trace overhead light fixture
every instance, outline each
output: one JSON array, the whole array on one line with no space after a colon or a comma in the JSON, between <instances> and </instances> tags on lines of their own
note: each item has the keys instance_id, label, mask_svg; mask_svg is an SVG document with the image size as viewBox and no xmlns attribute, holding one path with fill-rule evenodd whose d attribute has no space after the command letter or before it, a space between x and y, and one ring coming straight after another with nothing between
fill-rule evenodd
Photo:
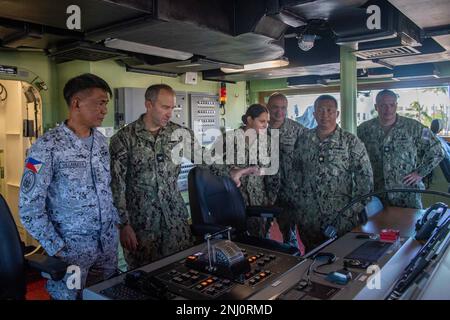
<instances>
[{"instance_id":1,"label":"overhead light fixture","mask_svg":"<svg viewBox=\"0 0 450 320\"><path fill-rule=\"evenodd\" d=\"M209 59L203 57L195 56L197 57L193 57L190 61L186 61L186 64L181 64L174 66L177 68L199 67L201 67L211 69L223 68L238 69L242 69L244 65L232 63Z\"/></svg>"},{"instance_id":2,"label":"overhead light fixture","mask_svg":"<svg viewBox=\"0 0 450 320\"><path fill-rule=\"evenodd\" d=\"M164 72L162 71L152 70L141 68L136 68L128 66L126 66L126 70L127 72L131 72L145 74L152 75L170 77L176 78L178 75L177 73Z\"/></svg>"},{"instance_id":3,"label":"overhead light fixture","mask_svg":"<svg viewBox=\"0 0 450 320\"><path fill-rule=\"evenodd\" d=\"M256 70L267 69L283 67L290 65L288 59L284 58L281 59L266 61L257 63L249 64L245 64L242 68L238 69L226 68L221 68L221 71L225 73L233 73L249 71Z\"/></svg>"},{"instance_id":4,"label":"overhead light fixture","mask_svg":"<svg viewBox=\"0 0 450 320\"><path fill-rule=\"evenodd\" d=\"M432 74L434 75L423 75L411 76L395 77L397 76L392 77L392 80L398 81L405 80L423 80L432 79L436 79L440 78L440 76L436 74Z\"/></svg>"},{"instance_id":5,"label":"overhead light fixture","mask_svg":"<svg viewBox=\"0 0 450 320\"><path fill-rule=\"evenodd\" d=\"M412 80L440 78L440 73L435 67L433 63L421 63L423 64L397 66L394 70L393 79L404 80Z\"/></svg>"},{"instance_id":6,"label":"overhead light fixture","mask_svg":"<svg viewBox=\"0 0 450 320\"><path fill-rule=\"evenodd\" d=\"M180 65L174 66L177 68L183 68L198 67L202 65L203 64L197 63L189 63L191 64Z\"/></svg>"},{"instance_id":7,"label":"overhead light fixture","mask_svg":"<svg viewBox=\"0 0 450 320\"><path fill-rule=\"evenodd\" d=\"M314 47L315 41L315 40L319 38L318 36L314 34L314 32L309 31L312 27L313 29L316 24L323 25L325 22L321 20L317 19L316 23L312 21L303 28L302 29L299 33L295 34L294 34L297 39L297 44L300 49L304 51L308 51Z\"/></svg>"},{"instance_id":8,"label":"overhead light fixture","mask_svg":"<svg viewBox=\"0 0 450 320\"><path fill-rule=\"evenodd\" d=\"M314 47L315 41L317 37L316 35L312 34L302 34L297 37L298 42L298 46L301 50L306 51L308 51Z\"/></svg>"},{"instance_id":9,"label":"overhead light fixture","mask_svg":"<svg viewBox=\"0 0 450 320\"><path fill-rule=\"evenodd\" d=\"M394 65L391 64L384 60L378 59L373 59L372 61L375 63L379 64L391 70L395 69L394 68Z\"/></svg>"},{"instance_id":10,"label":"overhead light fixture","mask_svg":"<svg viewBox=\"0 0 450 320\"><path fill-rule=\"evenodd\" d=\"M107 47L121 50L150 55L168 58L176 60L185 60L189 59L194 55L191 53L169 49L148 45L114 38L105 40L104 45Z\"/></svg>"}]
</instances>

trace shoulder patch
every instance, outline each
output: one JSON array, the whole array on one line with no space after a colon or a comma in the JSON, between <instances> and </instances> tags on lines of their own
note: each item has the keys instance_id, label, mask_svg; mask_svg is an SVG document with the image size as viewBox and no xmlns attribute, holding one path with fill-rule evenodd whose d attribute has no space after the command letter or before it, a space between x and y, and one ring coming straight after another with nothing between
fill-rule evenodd
<instances>
[{"instance_id":1,"label":"shoulder patch","mask_svg":"<svg viewBox=\"0 0 450 320\"><path fill-rule=\"evenodd\" d=\"M26 159L26 162L25 167L30 170L34 173L36 174L39 173L42 168L44 164L44 163L41 162L31 157L30 157Z\"/></svg>"},{"instance_id":2,"label":"shoulder patch","mask_svg":"<svg viewBox=\"0 0 450 320\"><path fill-rule=\"evenodd\" d=\"M34 187L36 182L36 173L33 171L31 171L27 170L24 174L22 178L21 184L21 188L22 192L26 194L30 192Z\"/></svg>"}]
</instances>

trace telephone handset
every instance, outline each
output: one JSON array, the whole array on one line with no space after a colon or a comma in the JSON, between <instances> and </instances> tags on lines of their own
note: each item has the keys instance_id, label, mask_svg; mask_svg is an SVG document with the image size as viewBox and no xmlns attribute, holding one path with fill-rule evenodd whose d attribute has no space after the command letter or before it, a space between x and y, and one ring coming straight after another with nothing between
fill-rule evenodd
<instances>
[{"instance_id":1,"label":"telephone handset","mask_svg":"<svg viewBox=\"0 0 450 320\"><path fill-rule=\"evenodd\" d=\"M448 208L448 206L442 202L438 202L431 206L427 210L423 215L416 223L415 230L416 228L416 234L415 239L420 241L421 240L428 240L439 221L446 212Z\"/></svg>"}]
</instances>

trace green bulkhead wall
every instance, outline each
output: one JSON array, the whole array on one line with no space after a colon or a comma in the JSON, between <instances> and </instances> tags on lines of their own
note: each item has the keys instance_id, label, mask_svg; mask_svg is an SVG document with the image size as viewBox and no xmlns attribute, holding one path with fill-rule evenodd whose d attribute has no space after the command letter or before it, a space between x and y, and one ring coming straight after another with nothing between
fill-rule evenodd
<instances>
[{"instance_id":1,"label":"green bulkhead wall","mask_svg":"<svg viewBox=\"0 0 450 320\"><path fill-rule=\"evenodd\" d=\"M19 68L19 75L0 75L1 79L17 80L31 82L44 82L48 89L39 91L43 101L43 125L45 131L66 119L68 110L62 92L65 84L70 78L88 72L98 75L108 82L112 89L122 87L136 87L145 88L153 84L162 83L168 84L178 91L212 94L219 94L220 82L206 81L199 77L197 85L188 85L181 82L180 77L174 78L126 72L125 68L110 60L96 62L74 61L57 64L43 53L39 52L26 52L0 51L0 65L13 66ZM247 108L246 101L246 85L244 81L235 83L227 83L227 98L225 119L227 128L235 128L240 125L242 116ZM102 126L114 126L114 103L112 98L108 105L108 114L104 121Z\"/></svg>"},{"instance_id":2,"label":"green bulkhead wall","mask_svg":"<svg viewBox=\"0 0 450 320\"><path fill-rule=\"evenodd\" d=\"M0 65L13 66L18 68L18 75L10 75L0 74L0 79L17 80L24 81L35 84L37 82L44 82L48 89L40 91L43 107L43 127L45 131L54 126L55 123L59 121L60 117L58 105L58 91L60 90L60 86L56 70L56 64L44 54L40 52L27 52L5 51L0 51Z\"/></svg>"}]
</instances>

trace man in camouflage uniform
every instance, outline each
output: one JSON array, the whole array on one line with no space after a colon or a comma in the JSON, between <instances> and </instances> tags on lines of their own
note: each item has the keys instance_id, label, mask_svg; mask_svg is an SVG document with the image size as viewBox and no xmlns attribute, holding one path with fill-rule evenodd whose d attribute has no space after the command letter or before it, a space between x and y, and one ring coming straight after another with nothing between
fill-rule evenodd
<instances>
[{"instance_id":1,"label":"man in camouflage uniform","mask_svg":"<svg viewBox=\"0 0 450 320\"><path fill-rule=\"evenodd\" d=\"M300 194L298 207L301 208L297 217L297 222L302 240L309 251L326 240L323 231L327 225L331 225L337 229L339 235L348 232L358 224L358 213L365 209L363 204L356 205L338 216L337 211L349 203L352 198L371 192L373 185L373 177L369 158L363 143L354 135L344 131L335 123L339 113L337 109L337 102L333 96L323 95L316 99L314 105L315 109L314 116L319 125L305 134L299 146L294 165L294 170L301 173L301 181L298 185Z\"/></svg>"},{"instance_id":2,"label":"man in camouflage uniform","mask_svg":"<svg viewBox=\"0 0 450 320\"><path fill-rule=\"evenodd\" d=\"M105 81L92 74L84 74L68 81L64 88L64 96L69 108L69 119L58 127L47 132L34 143L28 153L21 185L19 204L19 210L22 223L34 238L38 240L49 255L59 257L68 264L80 267L81 275L81 288L97 281L107 279L117 271L118 229L118 215L113 203L110 187L109 154L106 138L94 128L100 126L107 112L108 92L111 96L111 90ZM47 289L53 299L78 299L81 290L69 289L66 282L69 274L61 281L47 281Z\"/></svg>"},{"instance_id":3,"label":"man in camouflage uniform","mask_svg":"<svg viewBox=\"0 0 450 320\"><path fill-rule=\"evenodd\" d=\"M277 219L277 220L285 242L294 246L298 246L296 237L295 222L294 223L297 209L295 204L296 202L294 189L296 190L295 182L292 178L292 163L294 155L294 151L302 139L307 129L297 122L287 118L287 112L288 102L286 96L276 92L270 96L267 105L270 115L269 129L279 129L279 135L280 183L280 188L277 199L276 205L284 209L282 214Z\"/></svg>"},{"instance_id":4,"label":"man in camouflage uniform","mask_svg":"<svg viewBox=\"0 0 450 320\"><path fill-rule=\"evenodd\" d=\"M193 132L170 121L175 103L175 95L173 89L169 86L162 84L150 86L145 93L145 104L147 111L137 120L118 131L112 138L110 144L112 180L111 185L115 204L119 211L121 222L121 231L120 238L124 251L127 263L130 269L138 267L187 248L193 244L192 237L188 221L188 212L180 192L178 191L177 182L181 167L180 163L174 162L172 158L172 150L180 141L172 138L172 134L177 130L184 130L193 138Z\"/></svg>"},{"instance_id":5,"label":"man in camouflage uniform","mask_svg":"<svg viewBox=\"0 0 450 320\"><path fill-rule=\"evenodd\" d=\"M421 179L429 174L440 162L444 156L442 148L438 140L430 130L417 121L397 114L397 97L395 93L389 90L383 90L377 94L375 108L378 113L378 117L363 123L359 126L357 132L358 136L364 143L367 149L373 169L375 190L378 191L395 188L403 188L426 189ZM385 205L414 208L422 208L421 196L417 193L391 193L380 196Z\"/></svg>"}]
</instances>

